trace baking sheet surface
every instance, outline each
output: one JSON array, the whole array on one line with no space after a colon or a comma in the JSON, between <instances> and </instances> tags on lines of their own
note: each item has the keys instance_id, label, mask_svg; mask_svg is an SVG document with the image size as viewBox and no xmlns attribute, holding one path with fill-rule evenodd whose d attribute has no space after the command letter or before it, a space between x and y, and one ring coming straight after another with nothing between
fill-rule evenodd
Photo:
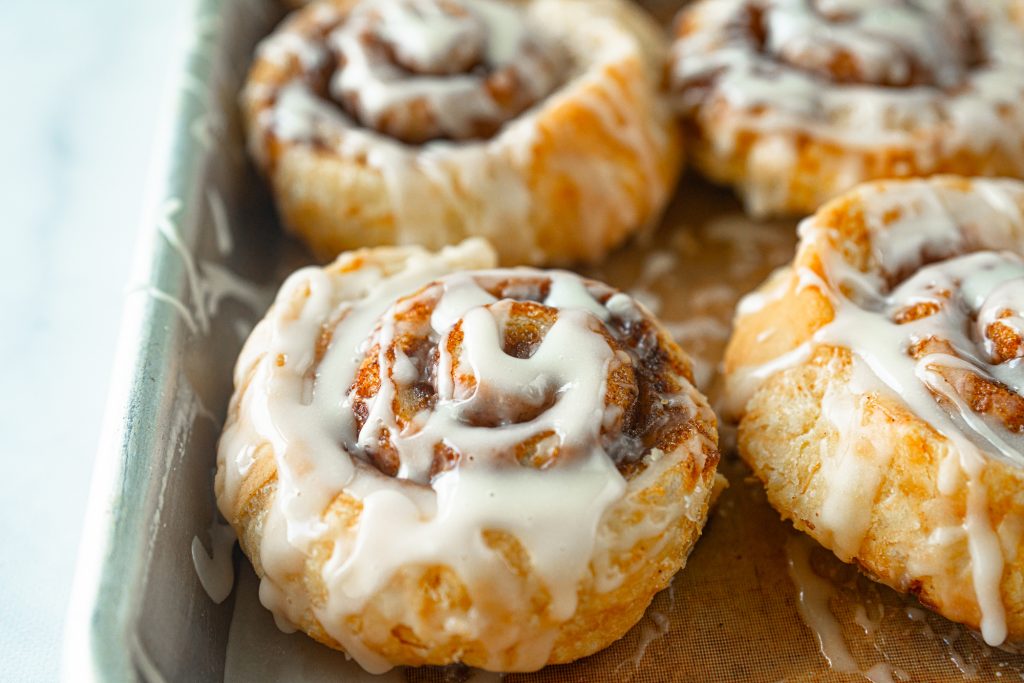
<instances>
[{"instance_id":1,"label":"baking sheet surface","mask_svg":"<svg viewBox=\"0 0 1024 683\"><path fill-rule=\"evenodd\" d=\"M378 680L301 634L283 634L258 602L256 577L235 548L236 586L226 601L216 606L203 591L192 564L190 546L197 537L202 551L211 548L210 524L216 523L211 485L216 440L230 393L231 366L243 339L287 274L310 260L301 247L280 235L267 191L245 158L235 99L255 42L282 14L274 0L197 0L196 43L182 87L189 105L183 107L166 195L158 198L151 273L132 293L146 327L139 335L142 363L126 407L123 480L119 482L114 547L104 566L94 637L110 658L129 650L138 678L153 680L301 681ZM641 622L618 643L586 660L526 675L506 675L505 681L895 681L1024 680L1024 658L992 650L964 629L871 582L794 531L766 504L762 489L731 451L731 430L723 427L723 472L730 481L684 571L656 599ZM582 271L628 291L656 311L695 361L697 382L715 398L716 372L736 301L792 256L796 222L751 223L730 194L687 175L659 229L615 253L603 266ZM493 680L496 676L456 668L396 670L382 680L440 681ZM839 633L823 640L800 613L802 588L804 609ZM680 3L651 0L664 24Z\"/></svg>"}]
</instances>

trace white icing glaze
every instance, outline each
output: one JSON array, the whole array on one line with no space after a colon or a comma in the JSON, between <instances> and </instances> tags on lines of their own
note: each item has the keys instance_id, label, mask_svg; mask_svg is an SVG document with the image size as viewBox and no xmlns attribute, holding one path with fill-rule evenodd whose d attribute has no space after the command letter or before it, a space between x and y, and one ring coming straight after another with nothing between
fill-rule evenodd
<instances>
[{"instance_id":1,"label":"white icing glaze","mask_svg":"<svg viewBox=\"0 0 1024 683\"><path fill-rule=\"evenodd\" d=\"M914 607L906 607L904 612L908 620L920 625L920 632L929 639L941 642L945 652L946 656L966 679L976 678L979 672L976 662L968 659L955 646L962 632L956 629L945 633L937 632L929 622L929 614L924 610ZM1002 672L997 671L995 676L999 678Z\"/></svg>"},{"instance_id":2,"label":"white icing glaze","mask_svg":"<svg viewBox=\"0 0 1024 683\"><path fill-rule=\"evenodd\" d=\"M981 479L990 456L1017 468L1024 466L1021 436L972 410L952 385L949 373L964 372L994 380L1019 395L1024 387L1018 356L1000 362L985 329L994 324L1016 329L1024 287L1024 261L1017 253L1021 248L1024 223L1015 208L1022 199L1024 188L1013 182L975 180L969 190L942 188L926 181L868 186L859 189L871 246L871 261L865 270L854 267L835 246L837 234L813 217L800 226L803 247L824 255L824 279L805 267L794 273L797 288L815 288L831 300L835 319L817 330L809 341L762 365L739 368L728 380L731 403L741 409L767 377L808 360L819 346L848 348L854 356L853 378L845 396L827 393L822 414L834 424L845 452L823 454L822 474L828 486L821 522L835 552L845 561L855 557L870 520L866 517L892 453L849 435L859 433L863 397L873 394L900 401L947 439L949 448L937 475L940 494L948 497L965 490L966 510L963 518L931 534L937 555L945 544L966 538L975 593L982 613L981 631L987 643L998 646L1006 637L1005 611L999 590L1006 554L988 513L988 492ZM777 279L769 294L740 306L741 316L762 308L765 299L787 292L787 282ZM914 558L914 571L939 572L928 558ZM929 315L904 319L900 315L916 307L927 307ZM866 448L854 458L849 451Z\"/></svg>"},{"instance_id":3,"label":"white icing glaze","mask_svg":"<svg viewBox=\"0 0 1024 683\"><path fill-rule=\"evenodd\" d=\"M613 365L633 362L623 351L614 352L601 329L619 311L636 312L619 297L611 311L574 274L521 270L449 275L421 291L423 285L461 267L488 265L493 256L481 242L470 241L435 255L412 249L402 269L388 275L370 264L338 276L313 267L298 271L284 284L273 309L254 331L236 367L236 386L249 385L238 406L240 418L225 429L218 455L223 492L218 499L226 515L254 461L253 443L270 443L277 469L277 491L263 523L260 559L264 574L259 597L286 628L310 609L327 631L368 671L387 671L389 662L367 648L346 621L400 571L431 566L448 566L464 584L476 608L461 619L449 618L445 631L484 641L494 658L489 667L537 668L546 662L558 625L575 614L579 586L589 582L602 592L616 588L624 578L608 558L640 540L659 536L680 513L697 520L704 514L708 492L700 486L665 510L612 533L602 521L612 506L630 506L635 486L625 481L602 444L603 430L619 418L605 403L606 378ZM542 279L551 285L540 303L559 310L557 317L528 359L504 354L499 334L509 303L490 294L482 284L511 278ZM395 419L395 396L424 370L412 356L387 356L393 341L410 332L409 325L437 340L436 404L403 428ZM552 599L540 622L503 557L485 542L485 530L514 535L529 556L532 569ZM300 570L311 549L329 537L334 548L321 573L325 594L323 604L311 604L288 588L288 577ZM532 436L549 433L559 456L541 470L509 463L507 451ZM323 511L342 493L362 506L357 525L348 532L331 526ZM380 382L372 398L361 398L353 387L363 356L376 348ZM366 465L365 457L384 437L392 444L400 464L393 479ZM640 487L675 461L656 449L644 456L645 469L632 480ZM679 378L686 391L661 398L693 416L699 411L692 386ZM461 455L458 466L434 473L435 446L442 443ZM534 417L520 422L502 417L504 406L524 401L542 410ZM678 448L703 464L704 437L697 433ZM427 321L408 323L411 307L421 301L437 301ZM496 426L475 424L482 399L502 418ZM314 353L323 330L331 330L330 343L318 363ZM365 419L358 429L352 406L365 399ZM449 337L460 329L459 352L452 352ZM515 646L515 660L500 659Z\"/></svg>"},{"instance_id":4,"label":"white icing glaze","mask_svg":"<svg viewBox=\"0 0 1024 683\"><path fill-rule=\"evenodd\" d=\"M279 683L409 683L404 670L396 669L381 675L370 674L339 652L329 649L300 634L286 634L276 627L273 619L259 602L259 580L251 568L244 564L240 568L225 656L224 683L251 683L255 681L272 681Z\"/></svg>"},{"instance_id":5,"label":"white icing glaze","mask_svg":"<svg viewBox=\"0 0 1024 683\"><path fill-rule=\"evenodd\" d=\"M192 334L199 334L200 330L195 317L189 307L179 299L157 288L150 285L137 285L129 287L126 291L126 295L138 293L144 294L156 301L170 305L180 316Z\"/></svg>"},{"instance_id":6,"label":"white icing glaze","mask_svg":"<svg viewBox=\"0 0 1024 683\"><path fill-rule=\"evenodd\" d=\"M851 144L876 142L880 134L898 142L913 125L928 125L956 119L968 125L956 133L969 135L982 150L996 143L1020 141L1020 131L994 113L999 105L1015 103L1024 91L1024 42L1012 19L1013 0L942 0L923 4L885 0L862 0L824 9L826 3L807 0L768 0L762 3L768 43L763 53L735 27L743 26L745 8L755 5L747 0L706 0L697 7L702 28L676 44L673 77L679 84L724 69L716 77L715 94L748 111L768 104L768 114L747 114L745 124L758 117L758 129L792 128L810 131ZM855 84L835 85L812 70L826 68L838 53L850 53L866 81L905 81L914 62L933 72L934 86L887 89ZM985 66L970 70L958 49L963 49L962 18L955 12L961 5L976 27ZM831 22L821 11L843 14L843 22ZM801 65L795 68L787 66L788 59Z\"/></svg>"},{"instance_id":7,"label":"white icing glaze","mask_svg":"<svg viewBox=\"0 0 1024 683\"><path fill-rule=\"evenodd\" d=\"M410 677L407 669L397 668L383 674L370 674L339 652L325 647L304 636L283 633L276 627L272 618L258 601L258 579L251 568L244 566L240 569L225 656L224 683L251 683L255 681L272 681L276 683L408 683ZM481 670L460 668L457 672L457 680L463 683L500 683L505 675Z\"/></svg>"},{"instance_id":8,"label":"white icing glaze","mask_svg":"<svg viewBox=\"0 0 1024 683\"><path fill-rule=\"evenodd\" d=\"M1021 159L1024 139L1024 39L1021 29L1024 5L1018 0L853 0L702 0L684 11L685 22L694 27L673 45L672 78L683 112L695 113L711 148L724 157L731 154L745 131L754 131L760 138L748 154L745 189L749 209L762 214L782 205L788 186L784 181L791 176L801 137L831 142L856 151L828 171L838 179L849 177L842 190L871 175L858 151L891 148L907 151L918 169L942 170L939 160L953 158L958 150L969 149L981 156L999 149L1011 159ZM853 72L847 82L835 82L829 71ZM761 29L751 28L756 15Z\"/></svg>"},{"instance_id":9,"label":"white icing glaze","mask_svg":"<svg viewBox=\"0 0 1024 683\"><path fill-rule=\"evenodd\" d=\"M291 59L296 59L303 68L309 70L320 68L328 60L328 54L322 47L305 39L296 32L286 30L276 32L262 41L257 48L257 57L268 61L280 67L285 67ZM324 21L330 21L335 15L325 2L322 17Z\"/></svg>"},{"instance_id":10,"label":"white icing glaze","mask_svg":"<svg viewBox=\"0 0 1024 683\"><path fill-rule=\"evenodd\" d=\"M155 300L171 305L180 315L193 334L210 335L211 325L223 301L232 300L239 302L253 313L263 310L272 296L270 291L236 274L226 267L214 262L197 260L184 242L176 227L176 217L181 209L181 202L176 198L170 198L163 203L157 217L157 230L163 238L178 255L184 270L184 280L187 287L187 299L178 298L151 285L139 285L129 288L128 293L143 292ZM218 248L223 255L232 249L230 227L227 223L222 200L217 193L211 192L207 195Z\"/></svg>"},{"instance_id":11,"label":"white icing glaze","mask_svg":"<svg viewBox=\"0 0 1024 683\"><path fill-rule=\"evenodd\" d=\"M541 163L553 174L563 173L602 201L576 201L579 229L585 232L580 241L599 252L610 227L625 218L635 224L646 209L660 204L664 186L659 164L663 149L672 144L664 128L650 125L650 108L665 122L671 117L665 106L651 100L651 85L640 79L617 79L608 76L638 62L646 68L645 46L596 3L534 0L524 5L525 22L531 32L563 45L569 55L563 84L533 108L510 120L490 139L459 143L438 139L414 147L360 125L339 107L318 97L301 78L275 89L256 84L247 88L243 97L266 106L257 124L259 136L251 139L256 158L267 158L263 140L268 134L295 145L318 141L344 158L363 160L383 178L394 215L394 241L398 244L419 244L430 234L430 248L457 242L470 232L506 246L518 262L530 263L544 261L544 248L532 231L522 230L548 211L535 197L529 182L535 165ZM547 112L558 110L570 103L591 112L597 135L618 142L638 160L636 171L584 155L545 155L545 132L537 126ZM327 48L287 24L275 34L290 33L305 42L301 51ZM337 16L324 19L324 30L337 23ZM445 110L453 117L465 116L454 106ZM290 39L274 49L286 50L293 44Z\"/></svg>"},{"instance_id":12,"label":"white icing glaze","mask_svg":"<svg viewBox=\"0 0 1024 683\"><path fill-rule=\"evenodd\" d=\"M781 371L795 366L809 359L812 351L810 345L802 345L766 363L738 368L731 372L726 379L727 387L722 403L723 410L730 415L740 415L743 411L754 394L764 381Z\"/></svg>"},{"instance_id":13,"label":"white icing glaze","mask_svg":"<svg viewBox=\"0 0 1024 683\"><path fill-rule=\"evenodd\" d=\"M838 449L834 453L827 442L821 443L822 475L829 484L820 511L819 520L823 528L832 535L830 546L839 558L848 562L855 557L870 525L874 500L891 458L891 451L877 446L864 432L864 393L874 384L861 365L850 385L843 390L829 390L822 401L822 411L833 424L839 434Z\"/></svg>"},{"instance_id":14,"label":"white icing glaze","mask_svg":"<svg viewBox=\"0 0 1024 683\"><path fill-rule=\"evenodd\" d=\"M213 602L219 604L229 596L234 584L234 570L232 552L236 538L234 531L231 526L214 521L209 528L209 535L211 543L211 550L208 554L198 536L192 538L191 551L194 566L202 587Z\"/></svg>"},{"instance_id":15,"label":"white icing glaze","mask_svg":"<svg viewBox=\"0 0 1024 683\"><path fill-rule=\"evenodd\" d=\"M221 194L217 188L211 187L205 192L210 211L211 219L219 253L226 258L234 251L234 239L232 229L228 217L227 207Z\"/></svg>"},{"instance_id":16,"label":"white icing glaze","mask_svg":"<svg viewBox=\"0 0 1024 683\"><path fill-rule=\"evenodd\" d=\"M867 606L863 603L859 602L854 607L854 621L863 631L865 635L871 637L877 632L881 624L882 619L884 616L884 605L881 611L875 618L869 614Z\"/></svg>"},{"instance_id":17,"label":"white icing glaze","mask_svg":"<svg viewBox=\"0 0 1024 683\"><path fill-rule=\"evenodd\" d=\"M623 660L612 673L617 676L622 676L627 666L629 666L634 675L640 672L642 663L651 644L667 635L671 628L671 619L669 614L674 606L674 603L667 612L650 609L637 627L640 631L639 640L631 657Z\"/></svg>"},{"instance_id":18,"label":"white icing glaze","mask_svg":"<svg viewBox=\"0 0 1024 683\"><path fill-rule=\"evenodd\" d=\"M515 113L494 97L486 85L495 71L508 70L501 78L516 85L521 103L537 102L555 87L558 74L556 51L551 45L539 45L517 8L494 0L451 0L443 4L433 0L382 0L360 3L328 37L328 43L340 62L330 84L331 93L340 101L352 103L358 120L378 130L387 123L395 130L406 130L411 123L395 119L415 113L410 104L422 101L433 113L436 137L473 138L477 121L499 121Z\"/></svg>"},{"instance_id":19,"label":"white icing glaze","mask_svg":"<svg viewBox=\"0 0 1024 683\"><path fill-rule=\"evenodd\" d=\"M892 668L885 662L880 662L866 670L861 669L851 652L844 636L842 627L831 610L830 602L836 594L836 589L832 582L816 573L811 565L811 554L816 545L813 540L805 536L792 535L787 538L785 548L789 574L798 592L797 606L803 621L815 635L822 655L828 662L831 669L838 672L860 674L873 683L893 683Z\"/></svg>"}]
</instances>

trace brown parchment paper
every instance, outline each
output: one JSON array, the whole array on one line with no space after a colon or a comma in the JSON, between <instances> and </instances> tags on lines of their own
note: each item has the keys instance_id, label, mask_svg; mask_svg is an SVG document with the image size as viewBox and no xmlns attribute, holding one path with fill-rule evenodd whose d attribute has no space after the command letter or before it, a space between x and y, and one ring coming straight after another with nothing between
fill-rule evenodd
<instances>
[{"instance_id":1,"label":"brown parchment paper","mask_svg":"<svg viewBox=\"0 0 1024 683\"><path fill-rule=\"evenodd\" d=\"M258 583L246 559L241 558L226 660L225 681L373 681L450 682L503 680L507 683L618 681L644 683L695 681L721 682L900 681L1024 681L1024 657L992 649L966 629L924 610L915 602L869 580L785 524L767 503L762 489L734 452L731 427L721 424L723 459L719 470L730 480L687 564L668 589L657 596L642 620L619 641L600 653L570 665L549 667L535 673L498 676L456 667L396 670L382 677L370 676L340 655L299 634L283 634L257 600ZM757 223L747 218L730 192L691 176L686 176L658 229L613 254L603 265L581 271L633 294L655 311L694 359L697 382L716 402L718 368L736 301L793 256L796 220ZM798 609L799 589L788 568L794 546L809 560L814 574L828 582L828 610L840 624L843 644L857 662L847 672L831 668L827 656L834 653L834 643L821 646L816 632L807 626ZM666 28L683 1L648 0L644 3Z\"/></svg>"}]
</instances>

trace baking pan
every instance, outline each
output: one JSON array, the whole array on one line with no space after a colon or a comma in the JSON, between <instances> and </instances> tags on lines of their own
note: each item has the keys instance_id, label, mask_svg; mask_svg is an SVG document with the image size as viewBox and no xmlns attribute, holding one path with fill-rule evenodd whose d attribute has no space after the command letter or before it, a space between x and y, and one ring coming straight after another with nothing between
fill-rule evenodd
<instances>
[{"instance_id":1,"label":"baking pan","mask_svg":"<svg viewBox=\"0 0 1024 683\"><path fill-rule=\"evenodd\" d=\"M65 637L64 678L70 681L221 680L232 601L215 606L202 589L191 564L190 543L197 535L205 545L214 514L212 484L215 446L230 390L232 363L247 332L269 302L285 252L265 192L246 163L235 98L255 42L281 15L271 2L183 0L179 44L157 143L131 283L127 292L105 427L98 454Z\"/></svg>"},{"instance_id":2,"label":"baking pan","mask_svg":"<svg viewBox=\"0 0 1024 683\"><path fill-rule=\"evenodd\" d=\"M131 287L128 292L104 435L99 451L66 633L63 673L67 681L345 681L372 680L338 654L299 634L282 634L256 600L256 577L236 549L228 558L239 571L233 592L217 604L203 588L192 559L224 555L212 492L216 442L231 390L231 369L240 345L287 273L310 260L303 250L280 233L267 190L246 159L236 100L254 45L283 15L274 0L182 0L181 46L156 155ZM921 609L915 603L868 581L780 521L731 449L730 430L723 428L723 471L731 481L687 566L631 632L608 650L575 664L505 678L509 681L874 681L1024 680L1024 658L989 649L966 630ZM586 272L629 291L656 310L696 361L697 380L715 398L717 368L735 301L792 256L795 222L752 224L728 193L686 176L660 229ZM451 668L396 671L388 679L423 681L485 680L471 672ZM651 0L648 5L666 25L678 2Z\"/></svg>"}]
</instances>

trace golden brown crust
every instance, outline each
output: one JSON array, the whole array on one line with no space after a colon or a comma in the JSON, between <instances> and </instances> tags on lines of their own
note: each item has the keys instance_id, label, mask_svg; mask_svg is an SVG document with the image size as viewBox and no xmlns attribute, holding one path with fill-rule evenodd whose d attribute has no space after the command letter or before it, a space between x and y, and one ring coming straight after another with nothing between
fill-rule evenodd
<instances>
[{"instance_id":1,"label":"golden brown crust","mask_svg":"<svg viewBox=\"0 0 1024 683\"><path fill-rule=\"evenodd\" d=\"M319 259L329 259L344 250L367 246L414 242L434 249L479 234L495 243L503 264L548 264L598 260L633 234L656 222L675 184L682 161L679 135L659 87L666 40L637 7L624 0L531 0L518 4L544 26L552 42L565 46L570 65L556 91L512 120L494 135L455 146L445 144L407 145L341 121L339 105L324 100L314 106L299 105L310 117L298 132L284 123L277 111L288 90L295 98L294 84L322 83L330 74L311 73L285 35L299 41L316 39L352 11L356 0L332 0L302 8L260 49L241 100L250 149L269 180L284 224L307 244Z\"/></svg>"},{"instance_id":2,"label":"golden brown crust","mask_svg":"<svg viewBox=\"0 0 1024 683\"><path fill-rule=\"evenodd\" d=\"M596 652L620 637L637 622L656 593L666 587L674 573L682 567L703 526L716 479L718 456L715 418L701 395L689 385L672 385L693 403L695 410L678 429L664 434L664 450L649 447L642 466L628 470L625 494L603 513L597 532L600 543L609 552L597 556L577 591L578 606L568 621L554 621L547 609L552 598L515 534L490 529L484 532L485 543L498 552L517 577L519 592L528 596L526 607L531 630L555 629L556 634L547 663L565 663ZM359 611L346 617L345 626L370 652L394 664L435 665L455 662L501 670L515 668L521 659L520 643L511 643L500 653L490 645L496 634L522 624L524 604L506 604L507 595L496 591L492 602L481 604L454 569L447 566L406 564L374 592ZM323 581L337 542L351 537L360 524L363 503L343 490L333 498L321 518L329 527L322 540L290 571L270 576L264 562L270 512L281 487L274 447L254 433L235 448L226 446L233 438L224 437L218 457L217 493L221 511L237 530L243 551L251 558L257 574L294 603L306 606L290 619L313 638L333 648L345 649L332 635L339 625L325 622L330 591ZM253 368L266 361L268 338L261 323L246 346L236 370L236 389L229 412L225 434L244 434L250 419L248 401L253 392L265 390L252 383ZM368 249L344 255L325 270L332 279L358 274L365 267L398 273L409 250ZM690 376L689 360L658 326L650 331L668 345L664 362ZM482 611L488 615L488 629L474 637L451 627ZM294 288L291 300L278 298L275 309L299 313L310 294L308 288ZM239 449L253 456L236 489L229 484L231 464ZM528 315L506 341L527 343L537 331ZM372 371L355 382L372 394ZM462 260L466 268L489 265L478 258ZM609 395L612 402L629 398L615 395L621 388L611 387ZM665 531L652 536L635 531L648 527ZM607 577L618 574L623 578L607 585ZM413 318L426 313L413 305ZM537 313L529 304L518 311Z\"/></svg>"},{"instance_id":3,"label":"golden brown crust","mask_svg":"<svg viewBox=\"0 0 1024 683\"><path fill-rule=\"evenodd\" d=\"M858 12L832 14L811 2L804 10L784 9L746 0L701 0L682 10L677 20L672 68L687 144L694 165L713 181L734 186L753 215L805 215L860 182L889 178L911 178L943 174L1024 177L1024 110L1018 105L1024 82L1011 62L999 63L1003 56L1020 49L1019 32L1007 44L997 43L1006 22L1024 26L1024 4L1016 0L965 0L949 3L949 13L937 17L934 9L916 10L919 24L905 29L932 38L946 63L933 63L893 32L874 33L867 22L863 38L855 36ZM785 14L803 11L811 29L803 30ZM871 63L872 50L892 52L881 66ZM792 31L788 38L773 37L773 31ZM995 94L994 82L1008 94Z\"/></svg>"},{"instance_id":4,"label":"golden brown crust","mask_svg":"<svg viewBox=\"0 0 1024 683\"><path fill-rule=\"evenodd\" d=\"M872 501L870 525L851 560L869 576L895 589L915 595L921 602L950 619L979 630L982 617L974 591L966 544L957 544L944 553L928 558L936 551L928 539L934 531L964 516L966 492L963 488L951 497L940 492L937 480L941 463L948 454L948 445L933 430L898 403L871 395L864 400L863 438L884 446L890 459ZM829 485L821 469L821 452L838 452L850 435L841 435L820 407L827 392L847 392L850 379L850 356L841 349L823 350L805 365L781 372L765 383L748 405L739 429L738 446L744 458L764 484L770 503L796 527L834 551L836 543L819 519ZM1008 529L1024 510L1024 475L1018 468L992 463L985 471L984 484L988 492L990 521L997 530L1005 521ZM1001 591L1006 609L1010 643L1020 644L1024 636L1024 556L1016 556L1004 569ZM918 567L928 564L927 558L941 564L945 571L921 573ZM865 459L878 456L865 450Z\"/></svg>"},{"instance_id":5,"label":"golden brown crust","mask_svg":"<svg viewBox=\"0 0 1024 683\"><path fill-rule=\"evenodd\" d=\"M734 417L739 419L738 450L764 484L769 500L782 516L870 576L898 590L911 593L944 616L979 630L983 616L974 582L967 534L946 536L966 523L969 486L964 472L951 488L949 463L959 461L957 447L879 380L864 381L864 368L856 369L858 349L832 342L815 342L812 337L835 320L834 293L820 283L829 282L824 263L842 253L843 261L864 272L879 273L879 237L891 223L920 210L919 194L908 194L903 209L865 217L872 201L898 198L908 189L930 188L955 221L960 218L963 241L951 254L944 246L924 246L924 261L985 249L1024 249L1024 223L1006 208L1012 202L1024 210L1024 193L1014 184L981 188L984 182L942 177L928 182L870 184L828 203L808 224L794 262L763 285L747 307L741 307L725 357L725 369L733 391ZM987 520L1001 542L1004 565L998 588L1005 610L1009 645L1024 643L1024 554L1019 553L1024 507L1024 469L1003 459L989 456L977 482L987 495ZM1019 430L1021 397L1000 384L955 366L938 369L973 410L998 418L1012 433ZM835 520L836 495L856 500L850 514L862 517L863 528L854 533ZM893 322L902 326L938 314L935 303L893 310ZM917 359L931 353L953 353L949 343L933 336L905 349L908 357ZM965 210L970 201L982 206L987 192L1005 190L1009 202L972 215ZM767 367L757 383L739 391L752 369ZM888 273L891 288L914 273ZM772 371L769 363L791 356ZM810 234L832 236L827 240L812 240Z\"/></svg>"},{"instance_id":6,"label":"golden brown crust","mask_svg":"<svg viewBox=\"0 0 1024 683\"><path fill-rule=\"evenodd\" d=\"M602 592L591 585L580 586L578 607L571 619L558 625L558 634L547 663L551 665L568 663L600 651L620 638L639 621L656 594L685 566L688 555L699 538L710 506L710 497L686 512L691 521L672 526L661 538L648 538L618 553L611 562L622 569L625 576L617 589ZM374 652L395 663L412 666L441 665L457 662L476 667L488 666L493 654L484 641L455 638L430 643L408 630L379 627L399 619L422 621L443 633L445 620L465 615L471 609L488 608L468 601L464 584L444 565L402 571L386 584L366 607L355 628ZM610 511L609 517L642 508L651 516L702 489L710 493L716 486L717 450L707 450L705 467L696 472L690 462L680 462L662 473L654 483L635 493L636 505ZM261 524L277 490L276 475L272 475L260 487L254 487L232 520L242 549L261 579L265 574L260 563ZM332 550L327 546L310 559L300 573L294 575L289 589L314 596L313 606L323 598L323 589L317 581ZM531 577L525 558L514 550L515 540L498 535L490 542L501 549L508 562L522 572L524 580L533 584L538 615L547 607L546 590ZM325 516L337 528L358 524L359 502L339 495ZM297 626L311 637L329 647L344 650L311 611ZM551 626L538 617L537 626ZM702 428L713 432L713 426L706 424ZM640 523L641 519L634 516L629 522Z\"/></svg>"}]
</instances>

